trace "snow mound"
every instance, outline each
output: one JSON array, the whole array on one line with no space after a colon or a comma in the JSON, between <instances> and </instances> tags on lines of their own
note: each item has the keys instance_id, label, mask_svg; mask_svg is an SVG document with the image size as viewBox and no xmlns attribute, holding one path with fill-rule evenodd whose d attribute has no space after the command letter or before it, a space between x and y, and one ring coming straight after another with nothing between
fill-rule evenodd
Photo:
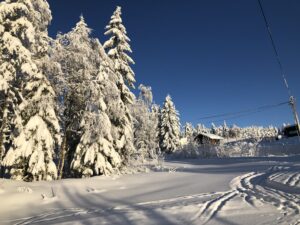
<instances>
[{"instance_id":1,"label":"snow mound","mask_svg":"<svg viewBox=\"0 0 300 225\"><path fill-rule=\"evenodd\" d=\"M28 187L22 186L23 187L18 187L17 190L17 192L22 193L29 193L29 194L33 193L33 190L32 189Z\"/></svg>"},{"instance_id":2,"label":"snow mound","mask_svg":"<svg viewBox=\"0 0 300 225\"><path fill-rule=\"evenodd\" d=\"M58 199L58 197L56 196L49 197L45 194L40 195L42 196L43 202L45 204L51 203L57 201Z\"/></svg>"}]
</instances>

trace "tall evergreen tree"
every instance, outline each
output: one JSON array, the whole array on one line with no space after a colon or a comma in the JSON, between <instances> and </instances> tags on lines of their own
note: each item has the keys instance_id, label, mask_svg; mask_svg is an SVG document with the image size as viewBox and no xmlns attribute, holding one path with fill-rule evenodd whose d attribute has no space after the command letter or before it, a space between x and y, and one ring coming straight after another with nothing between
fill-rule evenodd
<instances>
[{"instance_id":1,"label":"tall evergreen tree","mask_svg":"<svg viewBox=\"0 0 300 225\"><path fill-rule=\"evenodd\" d=\"M157 126L158 122L157 119L156 114L151 111L152 101L153 99L152 94L151 87L147 87L143 85L139 85L140 92L140 96L131 107L131 111L134 121L134 141L135 147L139 156L143 159L152 159L157 157L159 146L159 142L157 138Z\"/></svg>"},{"instance_id":2,"label":"tall evergreen tree","mask_svg":"<svg viewBox=\"0 0 300 225\"><path fill-rule=\"evenodd\" d=\"M132 104L134 99L134 95L132 94L127 86L134 87L135 79L135 75L129 64L134 64L133 60L127 53L127 52L131 53L132 51L129 44L130 39L128 38L126 29L122 22L121 14L121 7L118 6L113 14L109 23L106 27L105 35L109 35L111 37L103 45L104 49L108 51L108 56L112 59L114 66L118 76L118 81L117 85L121 92L122 99L125 104Z\"/></svg>"},{"instance_id":3,"label":"tall evergreen tree","mask_svg":"<svg viewBox=\"0 0 300 225\"><path fill-rule=\"evenodd\" d=\"M47 27L52 18L48 3L44 0L31 1L27 0L17 1L8 0L5 2L1 3L2 16L6 17L3 31L3 41L8 47L4 49L6 57L10 59L11 63L16 63L11 66L15 69L12 74L13 79L21 97L18 103L13 122L14 132L12 136L12 144L3 161L3 164L10 169L10 174L13 179L21 179L30 181L35 180L49 180L57 178L57 170L53 160L55 145L60 142L59 131L59 125L55 110L55 93L46 77L39 68L40 63L47 52L48 46L47 31Z\"/></svg>"},{"instance_id":4,"label":"tall evergreen tree","mask_svg":"<svg viewBox=\"0 0 300 225\"><path fill-rule=\"evenodd\" d=\"M229 138L229 129L225 120L224 123L222 127L222 137L227 138Z\"/></svg>"},{"instance_id":5,"label":"tall evergreen tree","mask_svg":"<svg viewBox=\"0 0 300 225\"><path fill-rule=\"evenodd\" d=\"M98 42L91 37L91 30L86 23L82 15L79 21L73 29L68 34L59 34L53 46L52 61L59 63L59 71L54 70L55 74L51 75L54 77L53 83L58 93L61 107L60 116L63 140L60 150L59 163L59 179L63 176L69 176L70 167L77 147L83 134L83 127L81 124L87 108L86 104L89 99L90 87L91 81L95 80L99 70L101 59L98 49Z\"/></svg>"},{"instance_id":6,"label":"tall evergreen tree","mask_svg":"<svg viewBox=\"0 0 300 225\"><path fill-rule=\"evenodd\" d=\"M105 59L106 65L106 69L108 76L108 81L106 87L103 91L104 98L107 105L107 113L110 119L112 126L112 133L114 149L120 154L122 160L122 164L125 165L128 163L131 157L135 150L133 142L134 139L133 134L133 128L132 117L128 107L122 100L120 91L117 85L118 76L115 70L111 61L102 50L100 47L100 52L102 52L103 59Z\"/></svg>"},{"instance_id":7,"label":"tall evergreen tree","mask_svg":"<svg viewBox=\"0 0 300 225\"><path fill-rule=\"evenodd\" d=\"M34 33L34 29L28 18L23 18L22 15L29 15L29 10L24 4L18 3L12 3L8 1L0 2L0 52L1 50L0 59L0 126L0 164L1 166L3 157L10 145L10 135L13 128L13 116L16 115L17 105L21 98L20 83L21 78L19 75L23 64L24 64L29 60L30 56L29 52L27 48L31 47L34 41L34 37L30 34ZM19 22L23 19L22 23Z\"/></svg>"},{"instance_id":8,"label":"tall evergreen tree","mask_svg":"<svg viewBox=\"0 0 300 225\"><path fill-rule=\"evenodd\" d=\"M111 133L111 123L107 113L107 106L104 99L103 91L107 86L108 78L107 73L107 69L103 61L98 75L95 80L91 80L89 87L89 92L86 104L86 109L81 124L83 132L80 142L76 149L75 155L71 165L72 169L80 176L87 177L94 175L104 174L107 175L116 171L121 166L121 158L118 152L114 149L113 140Z\"/></svg>"},{"instance_id":9,"label":"tall evergreen tree","mask_svg":"<svg viewBox=\"0 0 300 225\"><path fill-rule=\"evenodd\" d=\"M167 153L171 153L177 150L180 145L180 126L179 115L171 98L169 94L165 100L163 107L161 111L161 148L163 152Z\"/></svg>"},{"instance_id":10,"label":"tall evergreen tree","mask_svg":"<svg viewBox=\"0 0 300 225\"><path fill-rule=\"evenodd\" d=\"M155 141L157 144L157 149L156 151L159 156L161 153L160 145L160 141L161 135L160 136L161 128L161 109L159 105L153 104L151 107L151 111L155 125L154 123L154 129L156 134L155 137Z\"/></svg>"},{"instance_id":11,"label":"tall evergreen tree","mask_svg":"<svg viewBox=\"0 0 300 225\"><path fill-rule=\"evenodd\" d=\"M105 35L110 35L110 39L104 43L103 47L107 52L108 57L107 61L109 66L108 68L109 78L114 84L111 83L111 88L109 89L120 96L114 96L115 100L120 98L121 102L119 101L110 102L108 108L109 115L113 126L112 130L115 143L115 147L123 158L123 162L126 163L129 159L131 154L135 151L133 143L133 129L132 119L129 108L133 103L135 99L134 95L127 86L134 87L135 80L133 71L129 65L135 62L130 58L126 52L131 52L131 49L128 43L130 41L127 35L126 29L122 23L121 12L121 7L118 7L113 14L109 23L106 27ZM112 95L109 92L106 96Z\"/></svg>"},{"instance_id":12,"label":"tall evergreen tree","mask_svg":"<svg viewBox=\"0 0 300 225\"><path fill-rule=\"evenodd\" d=\"M189 141L192 140L194 133L194 128L192 124L190 123L186 123L184 127L184 137L188 139Z\"/></svg>"}]
</instances>

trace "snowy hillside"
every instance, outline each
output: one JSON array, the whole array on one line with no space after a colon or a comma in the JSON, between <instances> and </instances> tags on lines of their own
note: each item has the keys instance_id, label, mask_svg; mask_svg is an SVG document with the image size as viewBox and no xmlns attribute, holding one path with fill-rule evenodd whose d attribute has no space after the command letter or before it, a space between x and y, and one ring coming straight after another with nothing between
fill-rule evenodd
<instances>
[{"instance_id":1,"label":"snowy hillside","mask_svg":"<svg viewBox=\"0 0 300 225\"><path fill-rule=\"evenodd\" d=\"M0 205L0 224L138 224L295 224L300 221L299 211L300 191L300 173L299 156L293 157L252 158L170 161L152 168L152 172L131 175L107 177L98 177L86 179L67 179L59 181L28 183L18 181L2 180L0 186L1 201L6 203Z\"/></svg>"}]
</instances>

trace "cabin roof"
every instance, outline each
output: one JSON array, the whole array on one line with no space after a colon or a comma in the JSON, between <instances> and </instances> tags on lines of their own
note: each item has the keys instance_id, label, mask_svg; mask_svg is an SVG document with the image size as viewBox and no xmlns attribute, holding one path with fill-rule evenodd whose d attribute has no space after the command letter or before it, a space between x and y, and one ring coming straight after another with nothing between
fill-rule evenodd
<instances>
[{"instance_id":1,"label":"cabin roof","mask_svg":"<svg viewBox=\"0 0 300 225\"><path fill-rule=\"evenodd\" d=\"M287 125L282 128L285 129L293 128L297 129L297 124L290 124L292 125Z\"/></svg>"},{"instance_id":2,"label":"cabin roof","mask_svg":"<svg viewBox=\"0 0 300 225\"><path fill-rule=\"evenodd\" d=\"M214 134L208 133L199 133L197 136L201 135L210 138L208 139L217 140L223 140L224 138Z\"/></svg>"}]
</instances>

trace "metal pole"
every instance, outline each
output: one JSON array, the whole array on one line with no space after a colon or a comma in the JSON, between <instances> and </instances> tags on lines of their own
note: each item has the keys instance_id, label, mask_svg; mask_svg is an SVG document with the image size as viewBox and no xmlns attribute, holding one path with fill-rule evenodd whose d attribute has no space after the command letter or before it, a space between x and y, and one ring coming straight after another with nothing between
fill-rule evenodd
<instances>
[{"instance_id":1,"label":"metal pole","mask_svg":"<svg viewBox=\"0 0 300 225\"><path fill-rule=\"evenodd\" d=\"M296 101L294 97L292 95L290 98L289 104L290 104L294 115L295 123L298 129L298 136L300 136L300 126L299 119L296 108Z\"/></svg>"}]
</instances>

